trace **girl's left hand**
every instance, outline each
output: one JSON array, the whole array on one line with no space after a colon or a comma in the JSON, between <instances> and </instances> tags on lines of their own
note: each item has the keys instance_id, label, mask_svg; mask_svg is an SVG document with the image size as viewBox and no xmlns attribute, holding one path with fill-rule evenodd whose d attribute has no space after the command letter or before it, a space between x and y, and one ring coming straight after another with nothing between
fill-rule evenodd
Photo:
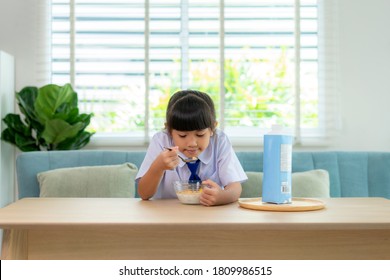
<instances>
[{"instance_id":1,"label":"girl's left hand","mask_svg":"<svg viewBox=\"0 0 390 280\"><path fill-rule=\"evenodd\" d=\"M200 197L200 202L202 205L209 206L218 205L219 203L219 197L220 197L223 190L218 184L213 181L209 179L202 182L202 185L208 185L204 187L202 193Z\"/></svg>"}]
</instances>

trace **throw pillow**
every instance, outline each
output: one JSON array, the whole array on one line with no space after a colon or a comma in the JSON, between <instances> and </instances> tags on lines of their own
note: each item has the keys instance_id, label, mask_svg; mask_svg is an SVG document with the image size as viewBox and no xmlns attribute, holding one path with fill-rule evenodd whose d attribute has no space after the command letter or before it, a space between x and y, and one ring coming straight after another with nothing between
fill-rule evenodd
<instances>
[{"instance_id":1,"label":"throw pillow","mask_svg":"<svg viewBox=\"0 0 390 280\"><path fill-rule=\"evenodd\" d=\"M327 170L318 169L302 172L298 172L292 173L292 197L314 197L323 198L330 197L329 174ZM241 197L245 198L256 197L262 197L262 184L263 172L246 172L248 179L246 182L242 183L242 190Z\"/></svg>"},{"instance_id":2,"label":"throw pillow","mask_svg":"<svg viewBox=\"0 0 390 280\"><path fill-rule=\"evenodd\" d=\"M41 197L135 197L135 177L138 169L133 163L127 163L119 165L89 166L55 169L37 174L37 178L39 183Z\"/></svg>"}]
</instances>

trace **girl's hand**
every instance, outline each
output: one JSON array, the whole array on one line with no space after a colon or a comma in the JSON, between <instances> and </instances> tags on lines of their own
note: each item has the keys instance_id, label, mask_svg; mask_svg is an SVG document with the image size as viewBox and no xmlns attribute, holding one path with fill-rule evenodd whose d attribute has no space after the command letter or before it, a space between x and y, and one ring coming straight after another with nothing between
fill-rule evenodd
<instances>
[{"instance_id":1,"label":"girl's hand","mask_svg":"<svg viewBox=\"0 0 390 280\"><path fill-rule=\"evenodd\" d=\"M178 151L178 147L174 147L170 150L164 149L154 160L149 168L145 174L139 179L138 184L138 192L140 196L143 200L147 200L151 198L157 191L158 186L160 181L164 174L165 170L173 169L179 164Z\"/></svg>"},{"instance_id":2,"label":"girl's hand","mask_svg":"<svg viewBox=\"0 0 390 280\"><path fill-rule=\"evenodd\" d=\"M237 201L240 196L242 189L240 182L233 182L227 185L223 189L216 183L209 179L202 182L202 184L207 185L203 189L200 199L200 203L206 206L220 205L225 204L231 203Z\"/></svg>"},{"instance_id":3,"label":"girl's hand","mask_svg":"<svg viewBox=\"0 0 390 280\"><path fill-rule=\"evenodd\" d=\"M203 205L208 206L219 205L220 203L220 198L223 194L223 190L218 184L213 181L209 179L202 182L203 185L208 185L203 187L203 189L202 193L200 197L200 203Z\"/></svg>"},{"instance_id":4,"label":"girl's hand","mask_svg":"<svg viewBox=\"0 0 390 280\"><path fill-rule=\"evenodd\" d=\"M156 160L158 163L158 164L162 170L170 170L174 169L178 165L180 161L178 157L178 147L176 146L171 148L169 149L171 150L165 149L159 154L159 155Z\"/></svg>"}]
</instances>

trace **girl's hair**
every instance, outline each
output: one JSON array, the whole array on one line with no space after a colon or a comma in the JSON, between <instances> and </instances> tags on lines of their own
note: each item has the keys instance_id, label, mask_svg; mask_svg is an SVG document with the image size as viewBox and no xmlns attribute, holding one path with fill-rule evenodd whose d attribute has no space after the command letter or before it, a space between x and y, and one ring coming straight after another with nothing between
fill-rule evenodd
<instances>
[{"instance_id":1,"label":"girl's hair","mask_svg":"<svg viewBox=\"0 0 390 280\"><path fill-rule=\"evenodd\" d=\"M207 94L199 91L189 90L183 90L175 93L170 99L167 107L166 118L166 128L170 131L173 129L181 131L187 131L200 130L208 128L214 130L216 122L215 108L211 97Z\"/></svg>"}]
</instances>

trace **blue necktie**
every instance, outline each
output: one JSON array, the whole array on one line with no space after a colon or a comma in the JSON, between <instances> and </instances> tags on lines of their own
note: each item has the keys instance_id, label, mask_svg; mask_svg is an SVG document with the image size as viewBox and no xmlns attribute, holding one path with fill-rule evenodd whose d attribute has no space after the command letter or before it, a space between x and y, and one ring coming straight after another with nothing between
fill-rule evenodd
<instances>
[{"instance_id":1,"label":"blue necktie","mask_svg":"<svg viewBox=\"0 0 390 280\"><path fill-rule=\"evenodd\" d=\"M191 174L189 180L191 182L200 182L202 181L198 175L197 174L198 169L200 161L199 159L195 162L188 162L186 163L188 167L190 170Z\"/></svg>"}]
</instances>

